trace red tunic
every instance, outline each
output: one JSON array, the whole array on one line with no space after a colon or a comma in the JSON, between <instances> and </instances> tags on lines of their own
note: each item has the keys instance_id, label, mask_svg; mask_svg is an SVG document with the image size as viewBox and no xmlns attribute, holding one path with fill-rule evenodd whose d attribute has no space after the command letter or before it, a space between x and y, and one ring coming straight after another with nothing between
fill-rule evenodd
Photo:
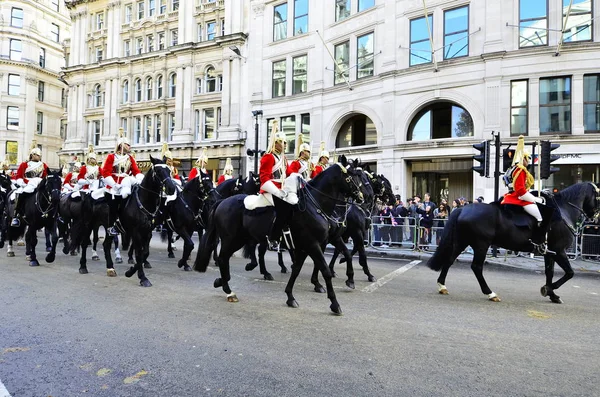
<instances>
[{"instance_id":1,"label":"red tunic","mask_svg":"<svg viewBox=\"0 0 600 397\"><path fill-rule=\"evenodd\" d=\"M135 176L141 173L133 156L129 155L130 167L124 170L124 174L121 174L118 169L118 166L114 166L115 154L111 153L107 157L102 166L100 170L100 175L105 178L112 176L116 183L120 183L125 177L131 175Z\"/></svg>"},{"instance_id":2,"label":"red tunic","mask_svg":"<svg viewBox=\"0 0 600 397\"><path fill-rule=\"evenodd\" d=\"M288 165L286 173L288 177L290 175L293 173L301 173L300 171L302 167L302 163L298 160L294 160ZM311 173L309 169L304 171L307 175L308 174L311 179L318 175L318 172L316 172L316 166L315 168Z\"/></svg>"},{"instance_id":3,"label":"red tunic","mask_svg":"<svg viewBox=\"0 0 600 397\"><path fill-rule=\"evenodd\" d=\"M28 167L28 161L26 161L21 163L17 171L16 175L14 179L16 180L21 179L23 179L25 183L29 183L29 180L25 177L25 173ZM45 178L48 174L48 168L47 164L43 163L43 171L40 177Z\"/></svg>"},{"instance_id":4,"label":"red tunic","mask_svg":"<svg viewBox=\"0 0 600 397\"><path fill-rule=\"evenodd\" d=\"M315 177L322 172L323 172L323 167L321 165L317 165L316 164L315 169L313 173L314 174L313 178Z\"/></svg>"},{"instance_id":5,"label":"red tunic","mask_svg":"<svg viewBox=\"0 0 600 397\"><path fill-rule=\"evenodd\" d=\"M510 204L522 206L533 204L529 201L525 201L518 198L528 192L526 185L526 181L528 172L518 167L512 172L513 182L513 191L505 194L501 204Z\"/></svg>"},{"instance_id":6,"label":"red tunic","mask_svg":"<svg viewBox=\"0 0 600 397\"><path fill-rule=\"evenodd\" d=\"M190 173L188 176L188 180L190 180L200 175L199 169L198 167L194 167L190 172ZM202 170L202 172L206 173L205 170Z\"/></svg>"},{"instance_id":7,"label":"red tunic","mask_svg":"<svg viewBox=\"0 0 600 397\"><path fill-rule=\"evenodd\" d=\"M73 173L71 172L69 172L65 177L63 185L69 185L72 187L74 187L76 183L76 181L80 178L73 178Z\"/></svg>"},{"instance_id":8,"label":"red tunic","mask_svg":"<svg viewBox=\"0 0 600 397\"><path fill-rule=\"evenodd\" d=\"M281 161L283 161L283 170L274 170L276 163L276 159L273 153L266 153L261 157L259 170L259 174L261 186L267 181L272 180L275 185L281 190L281 177L280 172L284 172L287 168L287 162L284 157ZM267 192L261 189L259 193L264 193Z\"/></svg>"}]
</instances>

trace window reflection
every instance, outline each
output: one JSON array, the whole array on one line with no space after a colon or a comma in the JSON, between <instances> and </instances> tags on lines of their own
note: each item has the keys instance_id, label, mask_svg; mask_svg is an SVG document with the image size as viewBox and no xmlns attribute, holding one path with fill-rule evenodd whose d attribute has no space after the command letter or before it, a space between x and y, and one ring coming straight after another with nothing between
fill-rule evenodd
<instances>
[{"instance_id":1,"label":"window reflection","mask_svg":"<svg viewBox=\"0 0 600 397\"><path fill-rule=\"evenodd\" d=\"M511 82L511 135L526 135L528 132L527 124L528 116L528 82L524 80L522 81L515 81Z\"/></svg>"},{"instance_id":2,"label":"window reflection","mask_svg":"<svg viewBox=\"0 0 600 397\"><path fill-rule=\"evenodd\" d=\"M585 132L600 132L600 75L584 75L584 120Z\"/></svg>"},{"instance_id":3,"label":"window reflection","mask_svg":"<svg viewBox=\"0 0 600 397\"><path fill-rule=\"evenodd\" d=\"M527 47L543 45L547 45L547 0L520 0L520 15L519 42L520 47Z\"/></svg>"},{"instance_id":4,"label":"window reflection","mask_svg":"<svg viewBox=\"0 0 600 397\"><path fill-rule=\"evenodd\" d=\"M336 45L334 49L334 57L336 62L339 67L340 68L336 67L335 73L334 84L338 84L343 83L349 78L349 41Z\"/></svg>"},{"instance_id":5,"label":"window reflection","mask_svg":"<svg viewBox=\"0 0 600 397\"><path fill-rule=\"evenodd\" d=\"M431 27L433 22L433 16L431 15L425 19L425 17L414 19L410 21L410 66L433 62L432 61L432 52L429 39L430 37L428 25Z\"/></svg>"},{"instance_id":6,"label":"window reflection","mask_svg":"<svg viewBox=\"0 0 600 397\"><path fill-rule=\"evenodd\" d=\"M556 78L540 79L540 134L550 133L554 134L559 133L571 133L571 77L560 77Z\"/></svg>"},{"instance_id":7,"label":"window reflection","mask_svg":"<svg viewBox=\"0 0 600 397\"><path fill-rule=\"evenodd\" d=\"M273 40L276 41L284 39L287 37L287 3L274 7L274 20L273 24L274 30Z\"/></svg>"},{"instance_id":8,"label":"window reflection","mask_svg":"<svg viewBox=\"0 0 600 397\"><path fill-rule=\"evenodd\" d=\"M428 106L419 112L410 124L408 136L408 141L419 141L433 139L453 138L473 136L474 128L472 117L464 108L449 102L439 102Z\"/></svg>"},{"instance_id":9,"label":"window reflection","mask_svg":"<svg viewBox=\"0 0 600 397\"><path fill-rule=\"evenodd\" d=\"M374 56L374 34L370 32L369 34L362 36L357 39L357 78L372 76L374 72L374 64L373 60Z\"/></svg>"},{"instance_id":10,"label":"window reflection","mask_svg":"<svg viewBox=\"0 0 600 397\"><path fill-rule=\"evenodd\" d=\"M349 0L336 0L336 10L335 8L336 21L340 21L350 16L350 11L351 1Z\"/></svg>"},{"instance_id":11,"label":"window reflection","mask_svg":"<svg viewBox=\"0 0 600 397\"><path fill-rule=\"evenodd\" d=\"M377 143L377 131L375 126L371 119L364 115L356 115L345 121L339 131L336 140L336 148L356 147L357 146L372 145Z\"/></svg>"},{"instance_id":12,"label":"window reflection","mask_svg":"<svg viewBox=\"0 0 600 397\"><path fill-rule=\"evenodd\" d=\"M463 7L451 10L445 12L444 17L444 59L449 59L468 55L469 38L468 34L469 22L469 10L468 6Z\"/></svg>"},{"instance_id":13,"label":"window reflection","mask_svg":"<svg viewBox=\"0 0 600 397\"><path fill-rule=\"evenodd\" d=\"M563 24L564 28L563 37L563 41L566 42L587 41L591 40L592 24L592 11L591 0L567 0L563 0ZM569 11L569 6L572 1L570 12Z\"/></svg>"}]
</instances>

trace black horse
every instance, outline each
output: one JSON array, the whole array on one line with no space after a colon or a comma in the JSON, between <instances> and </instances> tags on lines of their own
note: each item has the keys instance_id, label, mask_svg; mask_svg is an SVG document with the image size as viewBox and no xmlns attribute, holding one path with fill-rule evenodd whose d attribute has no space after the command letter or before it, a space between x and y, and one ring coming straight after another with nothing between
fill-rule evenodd
<instances>
[{"instance_id":1,"label":"black horse","mask_svg":"<svg viewBox=\"0 0 600 397\"><path fill-rule=\"evenodd\" d=\"M468 205L453 211L445 225L439 246L427 263L430 268L441 272L438 281L439 294L448 294L445 279L449 269L460 253L468 246L472 247L474 255L471 267L480 285L482 291L492 301L501 301L498 297L488 286L483 276L483 266L489 246L493 245L515 251L532 252L533 246L530 241L531 229L535 220L521 209L514 214L497 202L490 204ZM593 183L578 183L567 188L556 194L542 193L546 200L546 207L554 210L547 239L548 250L544 256L545 265L546 283L541 289L541 293L555 303L562 303L561 298L553 292L574 276L574 274L565 250L572 244L574 237L580 230L585 220L597 217L600 210L600 192ZM553 282L555 261L565 273L561 278ZM523 223L524 227L515 226Z\"/></svg>"},{"instance_id":2,"label":"black horse","mask_svg":"<svg viewBox=\"0 0 600 397\"><path fill-rule=\"evenodd\" d=\"M150 157L152 165L139 185L133 187L131 194L121 206L118 212L119 221L125 232L131 239L134 248L136 264L125 272L126 277L131 277L137 272L141 286L148 287L153 286L143 272L143 260L149 256L149 246L152 235L152 231L155 227L154 220L160 208L161 200L161 192L171 195L175 193L176 188L171 176L171 171L164 161ZM112 236L107 235L104 243L105 255L113 240Z\"/></svg>"},{"instance_id":3,"label":"black horse","mask_svg":"<svg viewBox=\"0 0 600 397\"><path fill-rule=\"evenodd\" d=\"M8 227L9 250L7 255L14 256L14 252L12 252L12 242L25 235L26 249L26 253L29 257L29 266L39 266L35 250L38 241L37 236L37 231L45 227L50 233L52 241L52 247L45 259L47 263L52 263L55 259L56 248L58 237L56 226L56 218L62 185L61 175L61 171L50 171L46 177L44 177L33 193L22 193L18 200L25 200L22 204L22 220L19 227ZM10 205L9 213L12 215L14 208Z\"/></svg>"},{"instance_id":4,"label":"black horse","mask_svg":"<svg viewBox=\"0 0 600 397\"><path fill-rule=\"evenodd\" d=\"M287 303L289 307L299 307L292 293L293 286L307 256L311 257L313 261L322 273L326 283L328 296L331 302L330 309L340 315L342 311L334 292L330 272L323 256L323 250L329 238L329 219L337 203L345 201L345 197L352 196L360 201L362 195L351 171L347 171L345 166L336 164L320 174L308 183L305 188L298 190L299 202L291 215L289 224L295 246L294 259L291 276L286 287ZM249 241L264 242L269 231L273 217L272 207L251 211L246 211L243 202L246 195L235 195L218 203L211 212L207 233L202 238L193 270L202 272L206 271L212 250L216 248L216 242L220 237L221 245L218 260L221 277L215 280L215 288L221 287L228 296L228 301L237 302L237 297L231 290L229 284L230 277L229 260L234 252L247 245Z\"/></svg>"},{"instance_id":5,"label":"black horse","mask_svg":"<svg viewBox=\"0 0 600 397\"><path fill-rule=\"evenodd\" d=\"M250 172L248 177L245 178L241 175L236 178L226 180L216 187L216 191L221 199L223 199L239 194L244 194L249 195L258 193L260 189L260 182L259 175L252 172Z\"/></svg>"},{"instance_id":6,"label":"black horse","mask_svg":"<svg viewBox=\"0 0 600 397\"><path fill-rule=\"evenodd\" d=\"M0 174L0 249L4 247L4 243L6 239L8 224L8 200L12 185L10 176L6 175L3 171Z\"/></svg>"}]
</instances>

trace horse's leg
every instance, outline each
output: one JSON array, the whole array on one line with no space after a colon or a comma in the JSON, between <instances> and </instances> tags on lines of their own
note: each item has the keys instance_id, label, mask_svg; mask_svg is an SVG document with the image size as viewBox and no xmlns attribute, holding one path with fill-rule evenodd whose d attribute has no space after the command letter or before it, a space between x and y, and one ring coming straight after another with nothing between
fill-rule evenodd
<instances>
[{"instance_id":1,"label":"horse's leg","mask_svg":"<svg viewBox=\"0 0 600 397\"><path fill-rule=\"evenodd\" d=\"M318 267L321 272L326 284L327 291L327 295L331 302L330 309L334 314L338 315L342 315L342 310L336 297L333 287L331 274L328 267L322 252L321 248L317 244L313 244L308 248L310 249L309 254L315 265L315 267Z\"/></svg>"},{"instance_id":2,"label":"horse's leg","mask_svg":"<svg viewBox=\"0 0 600 397\"><path fill-rule=\"evenodd\" d=\"M47 263L51 263L54 262L56 253L56 249L59 237L58 237L56 224L53 224L51 228L50 229L49 233L51 244L51 249L49 253L47 255L45 259Z\"/></svg>"},{"instance_id":3,"label":"horse's leg","mask_svg":"<svg viewBox=\"0 0 600 397\"><path fill-rule=\"evenodd\" d=\"M117 276L112 259L111 252L111 248L113 241L113 236L108 233L105 234L105 239L103 243L103 247L107 270L106 271L108 277L115 277Z\"/></svg>"},{"instance_id":4,"label":"horse's leg","mask_svg":"<svg viewBox=\"0 0 600 397\"><path fill-rule=\"evenodd\" d=\"M283 260L283 253L280 249L278 252L278 263L280 267L281 271L281 273L287 273L287 268Z\"/></svg>"},{"instance_id":5,"label":"horse's leg","mask_svg":"<svg viewBox=\"0 0 600 397\"><path fill-rule=\"evenodd\" d=\"M91 233L88 229L83 232L84 237L82 238L81 239L80 248L81 246L80 260L80 264L79 273L82 274L86 274L88 273L87 266L87 249L91 242L89 236Z\"/></svg>"},{"instance_id":6,"label":"horse's leg","mask_svg":"<svg viewBox=\"0 0 600 397\"><path fill-rule=\"evenodd\" d=\"M468 245L459 241L458 241L454 247L451 255L441 269L440 274L437 280L438 292L443 295L447 295L448 291L445 285L445 282L449 269L461 253L465 250Z\"/></svg>"},{"instance_id":7,"label":"horse's leg","mask_svg":"<svg viewBox=\"0 0 600 397\"><path fill-rule=\"evenodd\" d=\"M327 291L326 290L319 281L318 277L319 271L319 269L316 263L314 263L313 270L311 276L311 282L314 286L314 291L318 293L324 293Z\"/></svg>"},{"instance_id":8,"label":"horse's leg","mask_svg":"<svg viewBox=\"0 0 600 397\"><path fill-rule=\"evenodd\" d=\"M194 248L194 244L192 239L190 235L187 230L183 230L183 232L179 234L182 238L184 243L182 258L178 261L178 267L184 269L184 271L192 271L191 267L189 266L187 262L190 256L190 255Z\"/></svg>"},{"instance_id":9,"label":"horse's leg","mask_svg":"<svg viewBox=\"0 0 600 397\"><path fill-rule=\"evenodd\" d=\"M26 236L25 240L26 240L26 252L29 257L29 265L34 267L39 265L36 255L35 250L38 240L37 236L37 232L35 228L31 226L27 228Z\"/></svg>"},{"instance_id":10,"label":"horse's leg","mask_svg":"<svg viewBox=\"0 0 600 397\"><path fill-rule=\"evenodd\" d=\"M140 232L132 234L131 239L132 239L131 244L134 249L135 257L136 261L135 265L131 267L125 274L127 277L131 277L137 271L139 282L142 287L150 287L153 285L151 283L145 275L144 271L144 267L143 263L145 259L149 254L149 248L150 236L146 235L143 236Z\"/></svg>"},{"instance_id":11,"label":"horse's leg","mask_svg":"<svg viewBox=\"0 0 600 397\"><path fill-rule=\"evenodd\" d=\"M259 264L256 257L256 244L254 243L248 243L254 247L251 251L250 258L249 256L250 262L251 263L246 264L245 269L247 271L251 271L255 269ZM218 259L218 256L216 252L215 253L215 254ZM214 262L217 262L216 258Z\"/></svg>"},{"instance_id":12,"label":"horse's leg","mask_svg":"<svg viewBox=\"0 0 600 397\"><path fill-rule=\"evenodd\" d=\"M169 227L167 230L167 235L168 245L167 250L168 248L168 258L175 258L172 242L173 232Z\"/></svg>"},{"instance_id":13,"label":"horse's leg","mask_svg":"<svg viewBox=\"0 0 600 397\"><path fill-rule=\"evenodd\" d=\"M341 238L338 238L336 244L337 248L341 251L343 255L346 259L346 272L347 278L346 283L347 287L351 289L355 289L354 276L354 272L352 262L352 257L350 252Z\"/></svg>"},{"instance_id":14,"label":"horse's leg","mask_svg":"<svg viewBox=\"0 0 600 397\"><path fill-rule=\"evenodd\" d=\"M302 250L295 250L294 259L291 266L292 271L290 277L286 286L285 291L287 298L286 304L290 307L296 308L300 307L298 303L295 299L293 295L293 287L296 280L298 276L307 257L307 253Z\"/></svg>"},{"instance_id":15,"label":"horse's leg","mask_svg":"<svg viewBox=\"0 0 600 397\"><path fill-rule=\"evenodd\" d=\"M135 264L133 257L134 252L133 241L130 241L130 245L128 251L128 264Z\"/></svg>"},{"instance_id":16,"label":"horse's leg","mask_svg":"<svg viewBox=\"0 0 600 397\"><path fill-rule=\"evenodd\" d=\"M115 258L115 262L118 263L122 263L123 261L120 251L119 246L119 240L118 236L114 236L113 240L114 244Z\"/></svg>"},{"instance_id":17,"label":"horse's leg","mask_svg":"<svg viewBox=\"0 0 600 397\"><path fill-rule=\"evenodd\" d=\"M14 257L15 255L13 248L13 242L11 238L8 239L7 250L7 257Z\"/></svg>"},{"instance_id":18,"label":"horse's leg","mask_svg":"<svg viewBox=\"0 0 600 397\"><path fill-rule=\"evenodd\" d=\"M546 285L542 287L541 292L543 296L548 296L553 303L563 303L562 299L553 292L574 276L574 272L571 266L565 251L564 250L554 255L550 254L546 254L544 258L545 262ZM565 274L555 282L552 282L554 274L554 260L562 268Z\"/></svg>"},{"instance_id":19,"label":"horse's leg","mask_svg":"<svg viewBox=\"0 0 600 397\"><path fill-rule=\"evenodd\" d=\"M267 249L267 244L265 241L264 243L260 243L258 246L258 257L260 272L263 276L265 280L273 281L274 279L272 275L267 271L265 261L265 256Z\"/></svg>"},{"instance_id":20,"label":"horse's leg","mask_svg":"<svg viewBox=\"0 0 600 397\"><path fill-rule=\"evenodd\" d=\"M358 253L359 257L359 263L362 268L364 273L367 277L369 282L375 282L376 279L371 273L367 263L367 257L363 242L365 237L363 235L361 240L355 240L353 237L353 249L350 255L351 257L354 255L355 249Z\"/></svg>"},{"instance_id":21,"label":"horse's leg","mask_svg":"<svg viewBox=\"0 0 600 397\"><path fill-rule=\"evenodd\" d=\"M488 299L494 302L500 302L501 300L488 286L483 275L483 266L489 246L485 245L481 245L479 246L473 247L474 253L473 262L472 260L471 268L475 275L480 285L482 293L488 296Z\"/></svg>"},{"instance_id":22,"label":"horse's leg","mask_svg":"<svg viewBox=\"0 0 600 397\"><path fill-rule=\"evenodd\" d=\"M221 246L218 257L217 262L220 272L220 278L215 279L213 286L218 289L220 286L227 295L227 301L234 303L239 301L236 294L232 292L232 291L229 285L230 277L230 267L229 260L235 251L228 244L221 240Z\"/></svg>"},{"instance_id":23,"label":"horse's leg","mask_svg":"<svg viewBox=\"0 0 600 397\"><path fill-rule=\"evenodd\" d=\"M336 246L329 264L329 268L332 275L332 277L336 277L337 275L334 270L334 266L336 262L340 252L338 248Z\"/></svg>"},{"instance_id":24,"label":"horse's leg","mask_svg":"<svg viewBox=\"0 0 600 397\"><path fill-rule=\"evenodd\" d=\"M99 260L99 257L96 250L97 250L97 243L99 240L98 232L99 228L100 227L93 227L93 239L92 260Z\"/></svg>"}]
</instances>

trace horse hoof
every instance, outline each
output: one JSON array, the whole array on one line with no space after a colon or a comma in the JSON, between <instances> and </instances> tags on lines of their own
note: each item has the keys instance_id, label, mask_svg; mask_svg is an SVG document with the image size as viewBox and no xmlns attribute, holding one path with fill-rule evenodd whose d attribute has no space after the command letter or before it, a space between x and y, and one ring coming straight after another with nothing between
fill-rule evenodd
<instances>
[{"instance_id":1,"label":"horse hoof","mask_svg":"<svg viewBox=\"0 0 600 397\"><path fill-rule=\"evenodd\" d=\"M299 308L299 306L298 302L294 299L291 299L286 302L286 304L290 307L295 308Z\"/></svg>"},{"instance_id":2,"label":"horse hoof","mask_svg":"<svg viewBox=\"0 0 600 397\"><path fill-rule=\"evenodd\" d=\"M494 297L489 298L490 301L495 302L501 302L501 300L498 296L494 296Z\"/></svg>"},{"instance_id":3,"label":"horse hoof","mask_svg":"<svg viewBox=\"0 0 600 397\"><path fill-rule=\"evenodd\" d=\"M264 280L270 281L274 281L274 280L273 276L269 273L268 273L263 276L264 278Z\"/></svg>"},{"instance_id":4,"label":"horse hoof","mask_svg":"<svg viewBox=\"0 0 600 397\"><path fill-rule=\"evenodd\" d=\"M231 303L235 303L239 302L239 300L236 295L235 293L230 293L232 294L227 295L227 301Z\"/></svg>"},{"instance_id":5,"label":"horse hoof","mask_svg":"<svg viewBox=\"0 0 600 397\"><path fill-rule=\"evenodd\" d=\"M65 254L65 255L69 254L69 247L65 246L62 250L63 254Z\"/></svg>"},{"instance_id":6,"label":"horse hoof","mask_svg":"<svg viewBox=\"0 0 600 397\"><path fill-rule=\"evenodd\" d=\"M26 255L25 260L28 261L32 258L31 257L30 255Z\"/></svg>"},{"instance_id":7,"label":"horse hoof","mask_svg":"<svg viewBox=\"0 0 600 397\"><path fill-rule=\"evenodd\" d=\"M339 263L342 264L346 262L346 259L345 258L341 258Z\"/></svg>"},{"instance_id":8,"label":"horse hoof","mask_svg":"<svg viewBox=\"0 0 600 397\"><path fill-rule=\"evenodd\" d=\"M151 264L146 262L146 264L145 262L143 266L145 267L143 268L150 269L152 268Z\"/></svg>"},{"instance_id":9,"label":"horse hoof","mask_svg":"<svg viewBox=\"0 0 600 397\"><path fill-rule=\"evenodd\" d=\"M15 257L15 253L13 252L7 252L7 257Z\"/></svg>"},{"instance_id":10,"label":"horse hoof","mask_svg":"<svg viewBox=\"0 0 600 397\"><path fill-rule=\"evenodd\" d=\"M284 266L282 266L281 269L281 273L285 273L283 274L287 273L287 268Z\"/></svg>"},{"instance_id":11,"label":"horse hoof","mask_svg":"<svg viewBox=\"0 0 600 397\"><path fill-rule=\"evenodd\" d=\"M88 274L88 272L87 268L80 268L79 271L80 274Z\"/></svg>"},{"instance_id":12,"label":"horse hoof","mask_svg":"<svg viewBox=\"0 0 600 397\"><path fill-rule=\"evenodd\" d=\"M135 261L132 259L128 259L128 264L135 264Z\"/></svg>"},{"instance_id":13,"label":"horse hoof","mask_svg":"<svg viewBox=\"0 0 600 397\"><path fill-rule=\"evenodd\" d=\"M546 297L548 294L548 287L545 285L541 287L540 292L543 297Z\"/></svg>"},{"instance_id":14,"label":"horse hoof","mask_svg":"<svg viewBox=\"0 0 600 397\"><path fill-rule=\"evenodd\" d=\"M77 256L77 252L75 251L71 251L70 254L72 256Z\"/></svg>"},{"instance_id":15,"label":"horse hoof","mask_svg":"<svg viewBox=\"0 0 600 397\"><path fill-rule=\"evenodd\" d=\"M25 246L25 242L21 240L17 242L17 246Z\"/></svg>"},{"instance_id":16,"label":"horse hoof","mask_svg":"<svg viewBox=\"0 0 600 397\"><path fill-rule=\"evenodd\" d=\"M372 276L374 275L370 275L368 276L368 280L369 282L373 282L377 281L376 277Z\"/></svg>"},{"instance_id":17,"label":"horse hoof","mask_svg":"<svg viewBox=\"0 0 600 397\"><path fill-rule=\"evenodd\" d=\"M115 269L111 268L109 270L108 268L106 272L108 277L117 277L117 274Z\"/></svg>"},{"instance_id":18,"label":"horse hoof","mask_svg":"<svg viewBox=\"0 0 600 397\"><path fill-rule=\"evenodd\" d=\"M191 271L192 269L189 265L185 264L187 265L184 265L183 270L187 272Z\"/></svg>"},{"instance_id":19,"label":"horse hoof","mask_svg":"<svg viewBox=\"0 0 600 397\"><path fill-rule=\"evenodd\" d=\"M98 255L93 255L91 259L94 261L99 261L99 259L100 259ZM120 258L117 258L117 262L118 260Z\"/></svg>"},{"instance_id":20,"label":"horse hoof","mask_svg":"<svg viewBox=\"0 0 600 397\"><path fill-rule=\"evenodd\" d=\"M175 258L175 257L174 253L169 253L168 256L168 258Z\"/></svg>"},{"instance_id":21,"label":"horse hoof","mask_svg":"<svg viewBox=\"0 0 600 397\"><path fill-rule=\"evenodd\" d=\"M217 278L217 280L216 278L213 284L214 288L218 288L222 287L222 282L221 278Z\"/></svg>"},{"instance_id":22,"label":"horse hoof","mask_svg":"<svg viewBox=\"0 0 600 397\"><path fill-rule=\"evenodd\" d=\"M29 266L34 267L35 267L39 266L39 262L36 260L32 260L29 262Z\"/></svg>"},{"instance_id":23,"label":"horse hoof","mask_svg":"<svg viewBox=\"0 0 600 397\"><path fill-rule=\"evenodd\" d=\"M129 278L129 277L133 276L134 272L135 274L135 269L134 267L130 267L130 269L126 271L125 276Z\"/></svg>"},{"instance_id":24,"label":"horse hoof","mask_svg":"<svg viewBox=\"0 0 600 397\"><path fill-rule=\"evenodd\" d=\"M554 295L556 296L551 296L550 298L551 302L559 304L561 304L563 303L562 299L558 296Z\"/></svg>"},{"instance_id":25,"label":"horse hoof","mask_svg":"<svg viewBox=\"0 0 600 397\"><path fill-rule=\"evenodd\" d=\"M315 292L320 293L324 293L327 291L321 286L315 286L314 289Z\"/></svg>"},{"instance_id":26,"label":"horse hoof","mask_svg":"<svg viewBox=\"0 0 600 397\"><path fill-rule=\"evenodd\" d=\"M330 307L331 311L336 315L340 316L344 314L343 313L341 307L338 305L331 304Z\"/></svg>"},{"instance_id":27,"label":"horse hoof","mask_svg":"<svg viewBox=\"0 0 600 397\"><path fill-rule=\"evenodd\" d=\"M351 281L347 280L346 283L347 287L351 289L355 289L355 283Z\"/></svg>"},{"instance_id":28,"label":"horse hoof","mask_svg":"<svg viewBox=\"0 0 600 397\"><path fill-rule=\"evenodd\" d=\"M245 269L246 271L250 271L254 270L257 266L257 264L249 263L245 266Z\"/></svg>"},{"instance_id":29,"label":"horse hoof","mask_svg":"<svg viewBox=\"0 0 600 397\"><path fill-rule=\"evenodd\" d=\"M54 262L55 258L55 254L54 254L51 253L46 256L45 260L47 263L51 263Z\"/></svg>"},{"instance_id":30,"label":"horse hoof","mask_svg":"<svg viewBox=\"0 0 600 397\"><path fill-rule=\"evenodd\" d=\"M51 252L52 251L52 247L46 247L46 252Z\"/></svg>"},{"instance_id":31,"label":"horse hoof","mask_svg":"<svg viewBox=\"0 0 600 397\"><path fill-rule=\"evenodd\" d=\"M145 287L150 287L152 286L151 282L147 279L143 279L145 280L140 280L140 286Z\"/></svg>"},{"instance_id":32,"label":"horse hoof","mask_svg":"<svg viewBox=\"0 0 600 397\"><path fill-rule=\"evenodd\" d=\"M115 260L115 262L119 264L122 263L123 263L123 261L122 257L117 257Z\"/></svg>"},{"instance_id":33,"label":"horse hoof","mask_svg":"<svg viewBox=\"0 0 600 397\"><path fill-rule=\"evenodd\" d=\"M445 288L439 290L439 294L444 295L448 295L449 293L447 289Z\"/></svg>"}]
</instances>

